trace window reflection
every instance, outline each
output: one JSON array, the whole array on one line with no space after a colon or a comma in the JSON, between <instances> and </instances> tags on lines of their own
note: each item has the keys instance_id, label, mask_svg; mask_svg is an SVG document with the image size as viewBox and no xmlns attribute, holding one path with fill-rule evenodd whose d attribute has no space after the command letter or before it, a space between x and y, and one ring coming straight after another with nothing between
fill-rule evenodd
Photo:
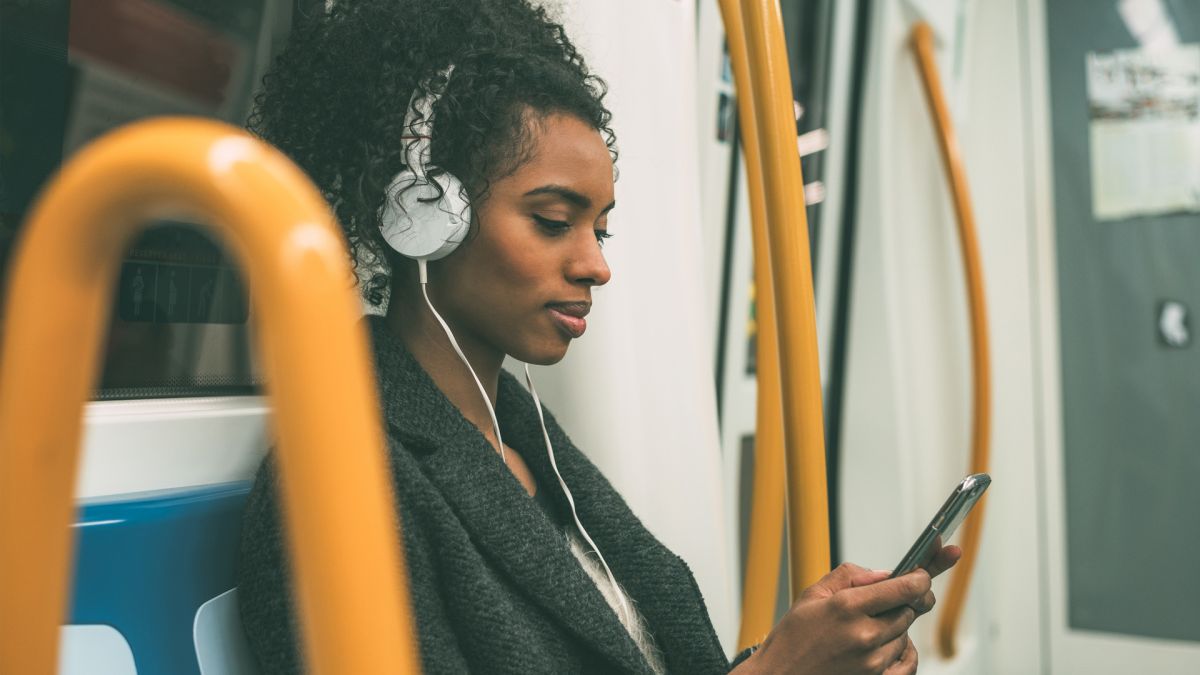
<instances>
[{"instance_id":1,"label":"window reflection","mask_svg":"<svg viewBox=\"0 0 1200 675\"><path fill-rule=\"evenodd\" d=\"M0 6L0 100L0 278L7 276L12 249L31 202L51 174L80 147L113 128L147 117L182 114L220 119L241 127L252 102L254 89L273 53L282 46L293 16L291 0L32 0ZM158 222L133 243L118 273L97 398L128 398L251 393L259 382L250 347L252 316L247 290L227 256L197 225L180 222Z\"/></svg>"}]
</instances>

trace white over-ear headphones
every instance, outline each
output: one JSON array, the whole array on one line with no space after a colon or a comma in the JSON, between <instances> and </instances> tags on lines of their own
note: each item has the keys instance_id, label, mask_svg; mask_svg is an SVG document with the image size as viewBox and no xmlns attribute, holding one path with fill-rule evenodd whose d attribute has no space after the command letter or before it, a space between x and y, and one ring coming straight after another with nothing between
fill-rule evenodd
<instances>
[{"instance_id":1,"label":"white over-ear headphones","mask_svg":"<svg viewBox=\"0 0 1200 675\"><path fill-rule=\"evenodd\" d=\"M400 172L387 188L384 204L380 214L382 236L391 247L404 256L419 260L437 260L450 254L465 238L469 230L471 218L470 206L461 182L451 174L443 173L435 177L429 175L433 126L433 107L442 94L454 66L450 66L441 73L442 84L436 90L431 82L425 95L418 98L419 92L413 93L404 124L406 169Z\"/></svg>"}]
</instances>

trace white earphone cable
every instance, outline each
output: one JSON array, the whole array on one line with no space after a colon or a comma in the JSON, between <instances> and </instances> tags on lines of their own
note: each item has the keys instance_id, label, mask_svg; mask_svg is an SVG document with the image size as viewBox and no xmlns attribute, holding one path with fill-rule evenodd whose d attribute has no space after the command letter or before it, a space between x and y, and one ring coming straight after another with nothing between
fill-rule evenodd
<instances>
[{"instance_id":1,"label":"white earphone cable","mask_svg":"<svg viewBox=\"0 0 1200 675\"><path fill-rule=\"evenodd\" d=\"M527 385L532 396L541 426L545 443L552 467L570 506L574 521L581 534L596 554L600 561L619 601L626 625L631 626L636 625L629 607L628 602L622 590L599 548L587 532L579 518L573 497L557 466L552 444L548 434L541 403L533 383L528 364L524 364L524 368Z\"/></svg>"},{"instance_id":2,"label":"white earphone cable","mask_svg":"<svg viewBox=\"0 0 1200 675\"><path fill-rule=\"evenodd\" d=\"M423 259L417 259L418 265L421 290L427 305L447 336L453 349L471 374L478 388L490 416L503 463L507 464L506 454L497 417L491 402L480 380L459 345L448 325L431 303L427 290L428 281L427 274L427 261Z\"/></svg>"},{"instance_id":3,"label":"white earphone cable","mask_svg":"<svg viewBox=\"0 0 1200 675\"><path fill-rule=\"evenodd\" d=\"M527 385L534 401L551 465L570 506L575 525L584 539L596 554L612 586L620 605L623 621L629 625L634 625L632 614L625 596L610 567L594 541L587 532L578 515L573 496L558 468L552 444L547 429L540 399L536 391L528 365L524 364ZM448 325L432 304L427 289L428 284L427 261L419 259L418 264L421 290L427 306L445 333L453 349L471 374L478 388L490 416L499 447L502 460L507 465L507 459L497 417L490 400L480 380L462 350Z\"/></svg>"}]
</instances>

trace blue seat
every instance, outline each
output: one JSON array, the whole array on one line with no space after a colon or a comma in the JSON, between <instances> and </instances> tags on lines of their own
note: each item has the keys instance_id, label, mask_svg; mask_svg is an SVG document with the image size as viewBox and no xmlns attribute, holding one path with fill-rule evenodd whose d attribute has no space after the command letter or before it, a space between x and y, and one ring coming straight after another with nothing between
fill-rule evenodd
<instances>
[{"instance_id":1,"label":"blue seat","mask_svg":"<svg viewBox=\"0 0 1200 675\"><path fill-rule=\"evenodd\" d=\"M72 594L71 624L113 628L128 645L139 675L202 675L197 655L197 639L200 635L231 634L226 625L236 621L236 601L229 591L234 588L241 516L251 483L236 483L134 495L115 501L82 506L77 522L76 565ZM204 666L204 675L237 671L222 657L223 667ZM197 612L207 603L206 619L197 620ZM240 623L231 628L233 636L240 636ZM74 661L87 660L75 650Z\"/></svg>"}]
</instances>

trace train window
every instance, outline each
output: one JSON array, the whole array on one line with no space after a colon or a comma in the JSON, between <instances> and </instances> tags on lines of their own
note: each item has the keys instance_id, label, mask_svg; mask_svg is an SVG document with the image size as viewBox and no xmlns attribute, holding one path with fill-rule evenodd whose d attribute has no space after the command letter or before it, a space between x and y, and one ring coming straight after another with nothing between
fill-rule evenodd
<instances>
[{"instance_id":1,"label":"train window","mask_svg":"<svg viewBox=\"0 0 1200 675\"><path fill-rule=\"evenodd\" d=\"M158 223L137 240L122 265L116 289L98 396L107 399L249 393L260 381L248 341L250 315L247 289L221 249L200 231L184 223Z\"/></svg>"},{"instance_id":2,"label":"train window","mask_svg":"<svg viewBox=\"0 0 1200 675\"><path fill-rule=\"evenodd\" d=\"M145 117L180 114L210 117L241 126L249 111L256 86L274 53L281 47L293 18L314 3L288 0L31 0L0 5L0 172L0 278L7 277L9 260L28 208L47 178L82 145L116 127ZM260 380L249 343L253 320L244 283L219 246L193 223L159 221L132 244L122 265L112 303L110 327L97 394L100 399L161 397L248 393L256 391Z\"/></svg>"}]
</instances>

